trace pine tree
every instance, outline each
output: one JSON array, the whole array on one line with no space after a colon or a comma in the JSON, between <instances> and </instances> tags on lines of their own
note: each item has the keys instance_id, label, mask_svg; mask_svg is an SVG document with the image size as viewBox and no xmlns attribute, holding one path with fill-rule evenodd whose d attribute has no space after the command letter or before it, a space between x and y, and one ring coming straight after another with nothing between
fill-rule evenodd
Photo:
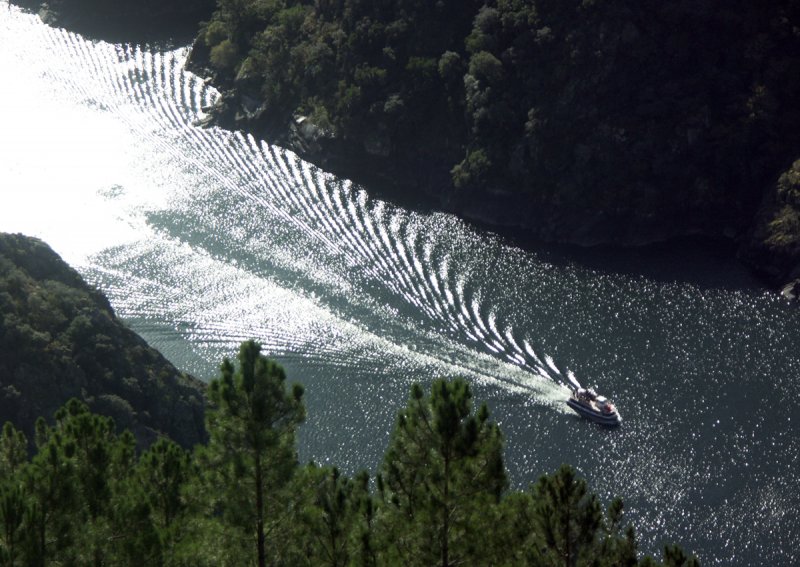
<instances>
[{"instance_id":1,"label":"pine tree","mask_svg":"<svg viewBox=\"0 0 800 567\"><path fill-rule=\"evenodd\" d=\"M182 493L193 473L189 454L175 443L165 438L161 438L142 454L136 468L136 481L143 497L149 505L152 522L159 532L163 544L167 549L172 546L179 518L187 508Z\"/></svg>"},{"instance_id":2,"label":"pine tree","mask_svg":"<svg viewBox=\"0 0 800 567\"><path fill-rule=\"evenodd\" d=\"M100 565L104 563L105 548L109 535L106 513L110 504L112 493L110 484L113 446L116 440L114 424L112 419L91 413L86 405L73 398L62 408L56 412L56 433L64 448L64 453L69 460L74 472L73 480L79 503L78 514L72 518L73 523L77 521L83 524L79 530L75 530L74 536L78 542L76 549L79 553L79 561L86 564Z\"/></svg>"},{"instance_id":3,"label":"pine tree","mask_svg":"<svg viewBox=\"0 0 800 567\"><path fill-rule=\"evenodd\" d=\"M6 479L11 477L16 474L20 467L27 462L27 441L23 432L16 430L11 422L6 422L3 427L0 437L0 479Z\"/></svg>"},{"instance_id":4,"label":"pine tree","mask_svg":"<svg viewBox=\"0 0 800 567\"><path fill-rule=\"evenodd\" d=\"M103 555L104 563L109 565L135 567L143 565L163 565L162 549L158 531L152 518L150 501L146 492L138 481L135 473L138 469L135 449L136 445L135 439L129 431L125 431L110 443L110 453L109 466L106 472L110 499L103 512L105 538L102 542L104 548Z\"/></svg>"},{"instance_id":5,"label":"pine tree","mask_svg":"<svg viewBox=\"0 0 800 567\"><path fill-rule=\"evenodd\" d=\"M369 491L369 475L364 471L352 479L343 475L334 467L321 468L311 464L303 469L298 479L298 491L306 494L302 507L302 518L303 530L297 539L306 541L303 559L311 565L326 565L331 567L360 566L374 566L376 561L372 541L373 498Z\"/></svg>"},{"instance_id":6,"label":"pine tree","mask_svg":"<svg viewBox=\"0 0 800 567\"><path fill-rule=\"evenodd\" d=\"M54 560L59 562L100 565L111 563L122 565L140 563L135 558L147 557L144 542L152 531L148 525L146 503L130 492L130 478L135 462L135 439L129 431L117 437L112 419L91 413L83 402L73 399L55 413L55 425L50 429L41 421L37 422L36 434L39 451L26 471L26 486L31 497L30 522L32 539L28 548L31 564L44 565Z\"/></svg>"},{"instance_id":7,"label":"pine tree","mask_svg":"<svg viewBox=\"0 0 800 567\"><path fill-rule=\"evenodd\" d=\"M637 555L637 545L634 528L630 525L623 526L623 501L619 498L614 498L610 504L606 512L602 528L602 535L598 549L597 555L600 559L600 565L610 567L633 567L638 564Z\"/></svg>"},{"instance_id":8,"label":"pine tree","mask_svg":"<svg viewBox=\"0 0 800 567\"><path fill-rule=\"evenodd\" d=\"M620 499L613 500L604 516L598 497L589 491L586 481L578 477L572 467L563 464L554 475L543 475L529 491L508 495L503 501L499 524L505 527L500 532L504 547L511 550L509 564L516 565L532 564L544 567L634 567L637 563L637 547L633 527L623 525L623 505Z\"/></svg>"},{"instance_id":9,"label":"pine tree","mask_svg":"<svg viewBox=\"0 0 800 567\"><path fill-rule=\"evenodd\" d=\"M10 422L6 422L0 435L0 566L13 566L19 564L16 560L22 556L25 536L25 522L29 513L29 506L21 482L21 471L27 460L26 448L27 444L24 434L14 428Z\"/></svg>"},{"instance_id":10,"label":"pine tree","mask_svg":"<svg viewBox=\"0 0 800 567\"><path fill-rule=\"evenodd\" d=\"M485 522L498 502L507 482L502 456L502 438L498 427L488 420L489 413L485 404L474 414L471 405L472 394L466 380L458 379L451 382L439 379L433 384L430 398L425 397L419 385L413 385L409 405L400 412L378 481L383 502L381 530L388 540L384 550L386 562L447 567L459 564L480 564L484 552Z\"/></svg>"},{"instance_id":11,"label":"pine tree","mask_svg":"<svg viewBox=\"0 0 800 567\"><path fill-rule=\"evenodd\" d=\"M73 554L73 523L78 514L79 500L74 465L67 453L63 437L57 430L48 427L41 416L35 424L35 438L38 451L28 467L24 468L24 486L31 500L28 523L29 529L25 549L28 564L35 567L43 566L57 559L66 563L64 554Z\"/></svg>"},{"instance_id":12,"label":"pine tree","mask_svg":"<svg viewBox=\"0 0 800 567\"><path fill-rule=\"evenodd\" d=\"M11 567L18 564L17 559L21 554L22 541L24 537L24 525L26 517L27 504L21 487L8 484L0 487L0 565Z\"/></svg>"},{"instance_id":13,"label":"pine tree","mask_svg":"<svg viewBox=\"0 0 800 567\"><path fill-rule=\"evenodd\" d=\"M665 545L663 554L664 558L663 565L665 567L699 567L699 562L695 556L689 556L677 545Z\"/></svg>"},{"instance_id":14,"label":"pine tree","mask_svg":"<svg viewBox=\"0 0 800 567\"><path fill-rule=\"evenodd\" d=\"M297 466L295 443L295 429L304 420L303 388L295 384L289 392L285 385L286 376L282 367L260 355L260 345L251 340L240 345L238 369L226 358L221 365L221 377L211 382L208 391L207 427L210 437L208 448L199 452L198 458L206 473L205 483L213 498L214 512L221 512L225 524L239 533L245 555L242 561L255 562L260 567L266 566L267 532L277 527L287 507L278 505L283 496L282 491L288 484ZM273 551L277 551L278 538L273 537Z\"/></svg>"},{"instance_id":15,"label":"pine tree","mask_svg":"<svg viewBox=\"0 0 800 567\"><path fill-rule=\"evenodd\" d=\"M574 567L591 554L599 530L602 524L602 511L596 495L589 492L586 482L578 477L573 468L563 464L553 476L543 475L533 487L534 497L534 521L543 545L536 548L541 549L543 565Z\"/></svg>"}]
</instances>

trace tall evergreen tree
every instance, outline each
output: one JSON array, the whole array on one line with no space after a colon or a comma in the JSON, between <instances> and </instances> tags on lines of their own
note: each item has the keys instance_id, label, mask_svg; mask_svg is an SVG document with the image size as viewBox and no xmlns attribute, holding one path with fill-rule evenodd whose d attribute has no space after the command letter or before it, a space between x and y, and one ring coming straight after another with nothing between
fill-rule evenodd
<instances>
[{"instance_id":1,"label":"tall evergreen tree","mask_svg":"<svg viewBox=\"0 0 800 567\"><path fill-rule=\"evenodd\" d=\"M479 564L487 548L484 544L486 522L507 484L502 455L502 438L498 427L488 420L489 412L485 405L473 413L469 385L462 378L449 382L441 379L433 383L431 397L426 397L418 384L413 386L408 406L400 412L377 484L384 503L382 511L382 530L391 538L385 550L387 562L448 567L459 564Z\"/></svg>"},{"instance_id":2,"label":"tall evergreen tree","mask_svg":"<svg viewBox=\"0 0 800 567\"><path fill-rule=\"evenodd\" d=\"M136 469L136 481L142 496L148 504L152 522L159 534L164 550L168 555L178 536L178 519L187 511L182 492L194 473L188 453L175 443L162 437L140 456Z\"/></svg>"},{"instance_id":3,"label":"tall evergreen tree","mask_svg":"<svg viewBox=\"0 0 800 567\"><path fill-rule=\"evenodd\" d=\"M221 512L225 523L240 533L244 548L249 540L255 542L242 560L264 567L267 563L267 536L269 531L277 527L286 508L278 505L283 496L282 491L288 484L297 466L295 443L295 429L304 420L303 388L296 384L289 391L285 385L286 377L283 368L260 354L260 345L251 340L240 345L238 369L226 358L221 365L221 377L211 382L208 391L210 406L206 415L210 439L207 449L201 452L199 457L206 470L206 481L216 512ZM277 553L277 538L271 538Z\"/></svg>"},{"instance_id":4,"label":"tall evergreen tree","mask_svg":"<svg viewBox=\"0 0 800 567\"><path fill-rule=\"evenodd\" d=\"M105 562L105 546L110 535L106 515L112 497L112 455L116 439L113 419L91 413L85 404L76 399L72 399L56 413L56 432L63 445L67 457L74 471L73 482L76 490L78 507L76 516L72 518L73 522L77 520L83 524L80 530L75 530L74 536L79 542L77 549L81 551L78 561L88 564L101 565ZM133 440L129 438L130 444L129 456L133 456Z\"/></svg>"},{"instance_id":5,"label":"tall evergreen tree","mask_svg":"<svg viewBox=\"0 0 800 567\"><path fill-rule=\"evenodd\" d=\"M621 500L615 498L604 515L598 497L588 490L586 481L578 477L573 468L564 464L554 475L543 475L528 492L512 494L503 503L502 524L510 527L503 536L507 538L506 545L512 549L513 565L535 565L545 567L581 567L596 566L633 567L637 564L636 543L633 528L623 526L622 517L623 506Z\"/></svg>"},{"instance_id":6,"label":"tall evergreen tree","mask_svg":"<svg viewBox=\"0 0 800 567\"><path fill-rule=\"evenodd\" d=\"M12 566L20 564L17 560L22 557L25 539L26 525L30 509L21 481L21 472L27 461L27 443L23 433L15 429L10 422L6 422L0 434L0 566Z\"/></svg>"},{"instance_id":7,"label":"tall evergreen tree","mask_svg":"<svg viewBox=\"0 0 800 567\"><path fill-rule=\"evenodd\" d=\"M0 487L0 565L12 567L21 563L16 562L20 555L24 537L24 526L26 518L27 504L21 487L9 483Z\"/></svg>"},{"instance_id":8,"label":"tall evergreen tree","mask_svg":"<svg viewBox=\"0 0 800 567\"><path fill-rule=\"evenodd\" d=\"M544 545L536 548L542 550L543 565L574 567L583 559L591 553L599 530L602 524L602 510L598 499L595 494L589 492L586 482L578 477L573 469L565 464L553 476L543 475L533 487L534 497L534 523Z\"/></svg>"},{"instance_id":9,"label":"tall evergreen tree","mask_svg":"<svg viewBox=\"0 0 800 567\"><path fill-rule=\"evenodd\" d=\"M59 432L47 426L44 418L40 417L35 424L35 435L38 452L32 460L30 465L24 469L24 484L31 501L28 541L26 547L26 556L30 565L37 567L42 567L56 559L63 560L64 553L71 554L73 545L70 517L76 517L78 508L78 497L74 467L66 448L63 437Z\"/></svg>"},{"instance_id":10,"label":"tall evergreen tree","mask_svg":"<svg viewBox=\"0 0 800 567\"><path fill-rule=\"evenodd\" d=\"M20 467L26 463L28 459L27 450L27 441L23 432L16 429L11 422L6 422L3 427L0 437L0 479L7 479L13 476L17 472Z\"/></svg>"},{"instance_id":11,"label":"tall evergreen tree","mask_svg":"<svg viewBox=\"0 0 800 567\"><path fill-rule=\"evenodd\" d=\"M334 467L321 467L311 464L303 469L299 477L298 490L308 495L303 503L302 521L303 533L298 536L306 541L304 556L309 565L337 567L356 566L367 567L376 565L375 551L372 540L372 523L374 508L373 496L369 493L369 475L364 471L352 479L343 475Z\"/></svg>"},{"instance_id":12,"label":"tall evergreen tree","mask_svg":"<svg viewBox=\"0 0 800 567\"><path fill-rule=\"evenodd\" d=\"M664 559L663 564L664 567L699 567L699 562L695 556L686 554L679 546L673 544L664 546L663 555Z\"/></svg>"}]
</instances>

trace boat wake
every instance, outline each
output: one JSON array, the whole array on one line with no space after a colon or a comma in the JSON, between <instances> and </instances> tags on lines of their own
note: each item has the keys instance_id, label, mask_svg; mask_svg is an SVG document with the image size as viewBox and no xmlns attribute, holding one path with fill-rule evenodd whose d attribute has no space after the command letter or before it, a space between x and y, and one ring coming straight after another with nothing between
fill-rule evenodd
<instances>
[{"instance_id":1,"label":"boat wake","mask_svg":"<svg viewBox=\"0 0 800 567\"><path fill-rule=\"evenodd\" d=\"M164 53L150 52L147 47L91 42L67 31L41 26L33 17L13 12L15 26L0 27L0 33L31 33L23 58L31 76L46 77L51 97L64 113L90 111L125 128L124 136L115 131L115 152L128 154L128 179L99 188L91 198L127 227L124 237L110 240L102 234L86 236L97 248L77 260L83 273L108 294L119 314L132 321L160 319L182 336L199 358L214 364L243 338L256 337L273 356L359 366L384 355L395 361L379 368L392 375L405 366L413 378L458 374L526 393L554 406L564 396L552 358L537 354L536 339L513 314L530 302L509 306L497 302L497 288L514 289L514 276L543 277L542 268L497 238L478 233L451 215L412 213L368 196L360 187L326 173L285 150L242 133L196 127L218 92L183 69L186 49ZM96 139L88 154L100 151ZM58 235L41 234L58 242Z\"/></svg>"}]
</instances>

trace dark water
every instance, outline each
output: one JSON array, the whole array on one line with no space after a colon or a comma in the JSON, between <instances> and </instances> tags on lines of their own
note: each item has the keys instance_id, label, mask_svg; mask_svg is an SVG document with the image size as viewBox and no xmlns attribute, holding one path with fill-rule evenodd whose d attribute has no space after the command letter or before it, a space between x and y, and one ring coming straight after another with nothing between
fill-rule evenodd
<instances>
[{"instance_id":1,"label":"dark water","mask_svg":"<svg viewBox=\"0 0 800 567\"><path fill-rule=\"evenodd\" d=\"M88 41L9 10L0 11L0 73L15 80L0 87L0 108L11 109L0 137L0 229L40 235L108 295L120 316L179 366L206 379L214 376L221 357L233 355L240 340L255 338L306 387L308 419L300 434L301 458L334 463L349 472L378 466L397 410L405 403L411 382L459 374L471 380L478 399L487 400L506 437L508 467L514 487L523 487L564 462L574 464L604 499L621 495L646 552L656 552L663 541L679 542L711 565L791 565L794 540L800 535L797 424L800 414L792 398L798 387L800 311L756 286L725 251L694 247L629 253L520 246L447 215L407 211L370 197L365 191L307 164L289 152L243 135L193 126L216 93L180 67L186 53ZM616 400L625 422L611 431L579 419L564 406L566 372Z\"/></svg>"}]
</instances>

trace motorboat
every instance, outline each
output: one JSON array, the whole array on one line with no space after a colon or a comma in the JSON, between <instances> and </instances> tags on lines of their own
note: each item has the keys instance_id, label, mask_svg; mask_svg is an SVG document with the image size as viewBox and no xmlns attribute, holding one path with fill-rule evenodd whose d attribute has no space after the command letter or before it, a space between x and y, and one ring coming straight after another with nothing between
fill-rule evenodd
<instances>
[{"instance_id":1,"label":"motorboat","mask_svg":"<svg viewBox=\"0 0 800 567\"><path fill-rule=\"evenodd\" d=\"M622 418L614 405L607 399L603 396L598 395L594 389L590 388L573 387L571 397L566 401L567 405L580 415L597 423L608 426L617 426L621 424Z\"/></svg>"}]
</instances>

